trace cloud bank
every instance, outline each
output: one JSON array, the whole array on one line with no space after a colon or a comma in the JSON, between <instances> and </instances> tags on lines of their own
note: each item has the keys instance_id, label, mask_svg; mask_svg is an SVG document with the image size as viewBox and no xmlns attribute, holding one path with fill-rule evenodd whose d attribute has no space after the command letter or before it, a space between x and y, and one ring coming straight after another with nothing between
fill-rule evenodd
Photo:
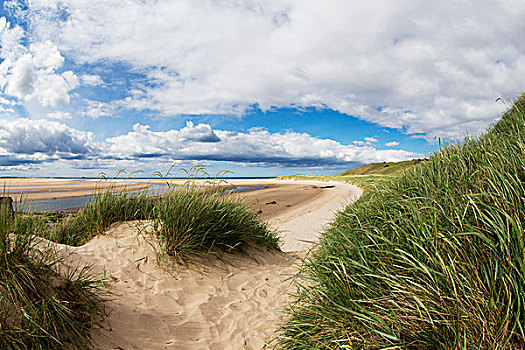
<instances>
[{"instance_id":1,"label":"cloud bank","mask_svg":"<svg viewBox=\"0 0 525 350\"><path fill-rule=\"evenodd\" d=\"M343 145L333 140L317 138L305 133L288 132L284 133L271 133L261 128L254 128L246 133L216 130L205 124L194 125L189 121L186 127L179 130L174 130L159 132L150 131L148 126L136 124L131 133L108 139L110 153L122 158L128 157L149 158L153 157L170 156L176 159L191 160L207 160L226 161L273 166L327 167L382 161L396 161L420 157L417 153L400 150L379 150L370 146Z\"/></svg>"},{"instance_id":2,"label":"cloud bank","mask_svg":"<svg viewBox=\"0 0 525 350\"><path fill-rule=\"evenodd\" d=\"M257 105L264 111L275 107L295 106L328 108L411 134L421 134L429 140L434 137L457 138L476 133L489 125L505 109L503 104L494 102L497 97L514 97L522 91L525 71L525 2L516 0L444 2L404 0L393 3L387 0L333 0L328 3L311 0L204 0L111 1L95 0L32 0L25 11L11 5L13 13L18 13L32 23L30 35L35 46L28 51L18 48L16 57L10 60L6 85L8 94L27 99L36 99L50 106L67 101L66 92L76 84L75 77L52 73L60 64L60 52L78 63L122 62L145 76L148 83L137 82L127 98L118 102L125 108L156 111L163 116L219 114L241 114ZM61 87L56 96L38 92L42 83L54 79ZM84 77L84 84L99 82L95 77Z\"/></svg>"},{"instance_id":3,"label":"cloud bank","mask_svg":"<svg viewBox=\"0 0 525 350\"><path fill-rule=\"evenodd\" d=\"M176 161L224 161L259 166L290 167L350 167L355 164L379 161L397 161L421 157L416 153L400 150L379 150L369 145L362 146L344 145L333 140L317 138L305 133L288 132L284 133L271 133L261 128L255 128L245 133L215 130L208 124L195 125L189 121L184 128L164 131L151 131L149 126L136 124L131 132L115 137L109 138L103 142L94 142L94 134L73 129L59 122L43 120L34 121L27 119L20 119L16 121L1 123L0 128L0 165L8 167L66 160L82 162L72 162L70 166L81 168L92 167L114 167L121 162L139 167L153 160L163 163L170 163Z\"/></svg>"},{"instance_id":4,"label":"cloud bank","mask_svg":"<svg viewBox=\"0 0 525 350\"><path fill-rule=\"evenodd\" d=\"M33 164L48 163L60 160L84 159L93 155L98 155L99 147L94 143L94 134L73 129L61 123L44 120L19 119L11 122L3 120L0 126L0 165L6 167Z\"/></svg>"}]
</instances>

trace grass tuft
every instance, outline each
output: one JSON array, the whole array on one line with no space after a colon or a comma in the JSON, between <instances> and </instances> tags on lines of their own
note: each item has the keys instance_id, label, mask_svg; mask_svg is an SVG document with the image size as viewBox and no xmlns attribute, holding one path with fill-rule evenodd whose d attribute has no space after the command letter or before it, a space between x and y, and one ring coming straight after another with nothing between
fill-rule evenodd
<instances>
[{"instance_id":1,"label":"grass tuft","mask_svg":"<svg viewBox=\"0 0 525 350\"><path fill-rule=\"evenodd\" d=\"M268 228L266 224L259 219L256 213L248 208L238 200L229 195L225 195L215 190L203 191L199 188L188 187L170 193L156 204L153 216L156 230L166 253L172 256L181 257L190 253L210 253L222 250L231 251L243 251L250 246L273 250L279 250L277 234Z\"/></svg>"},{"instance_id":2,"label":"grass tuft","mask_svg":"<svg viewBox=\"0 0 525 350\"><path fill-rule=\"evenodd\" d=\"M161 197L149 198L145 192L121 192L115 195L111 188L102 193L98 192L88 204L75 215L68 216L64 219L54 216L9 211L7 205L1 206L0 221L0 348L5 349L55 349L59 348L86 349L91 347L90 332L95 322L105 316L100 284L91 277L87 266L65 271L62 258L49 246L44 246L38 236L48 238L59 243L78 246L84 244L96 235L105 231L112 223L133 220L149 220L153 222L165 253L180 260L191 254L207 254L233 250L242 252L251 247L278 250L278 237L256 214L230 195L220 193L222 181L213 179L202 184L190 180L182 189L170 188ZM199 174L204 170L200 167L189 172Z\"/></svg>"},{"instance_id":3,"label":"grass tuft","mask_svg":"<svg viewBox=\"0 0 525 350\"><path fill-rule=\"evenodd\" d=\"M146 192L130 192L124 191L117 194L112 193L110 189L94 196L77 214L68 217L57 224L54 230L47 237L56 242L69 245L78 246L85 244L93 237L106 231L112 223L125 221L150 219L151 217L154 204L152 200L148 198Z\"/></svg>"},{"instance_id":4,"label":"grass tuft","mask_svg":"<svg viewBox=\"0 0 525 350\"><path fill-rule=\"evenodd\" d=\"M61 260L51 248L38 243L35 234L42 235L46 226L39 216L30 214L12 213L4 207L0 213L0 344L2 349L52 349L63 348L86 349L91 348L90 332L95 321L104 316L104 310L100 294L99 283L92 278L87 267L82 267L66 272L60 271Z\"/></svg>"},{"instance_id":5,"label":"grass tuft","mask_svg":"<svg viewBox=\"0 0 525 350\"><path fill-rule=\"evenodd\" d=\"M47 236L52 240L60 243L77 246L84 244L95 236L105 231L114 222L137 220L151 220L154 224L155 230L166 253L178 258L192 254L218 253L222 250L229 251L243 251L249 247L278 250L278 235L256 216L258 215L232 196L220 192L225 187L223 181L215 179L200 182L190 178L184 186L178 187L169 186L165 193L155 198L149 198L145 192L123 192L111 195L110 190L96 196L76 214L58 223ZM189 174L201 174L202 168L192 169Z\"/></svg>"}]
</instances>

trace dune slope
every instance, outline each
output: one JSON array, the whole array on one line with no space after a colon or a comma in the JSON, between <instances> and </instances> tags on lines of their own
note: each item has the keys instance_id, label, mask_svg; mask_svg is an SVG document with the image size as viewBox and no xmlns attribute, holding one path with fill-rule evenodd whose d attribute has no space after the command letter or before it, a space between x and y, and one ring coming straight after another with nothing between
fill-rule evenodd
<instances>
[{"instance_id":1,"label":"dune slope","mask_svg":"<svg viewBox=\"0 0 525 350\"><path fill-rule=\"evenodd\" d=\"M299 240L317 240L319 230L333 218L333 213L361 195L361 189L347 184L335 183L319 191L320 183L290 183L288 190L292 196L299 191L307 191L306 186L317 190L316 195L308 201L287 206L282 204L282 211L271 218L270 225L282 231L283 253L252 252L254 257L238 255L225 255L220 258L208 258L188 267L174 265L168 261L158 263L156 254L157 243L152 235L148 234L148 224L135 222L115 225L105 235L97 237L81 247L61 247L70 253L69 261L73 263L80 261L92 264L94 272L103 274L112 299L109 303L112 312L93 336L97 349L261 349L274 335L284 304L289 301L289 295L295 288L289 279L297 271L296 265L309 249L309 244ZM279 203L285 198L286 182L279 181L280 191ZM260 190L258 195L265 199L264 190Z\"/></svg>"}]
</instances>

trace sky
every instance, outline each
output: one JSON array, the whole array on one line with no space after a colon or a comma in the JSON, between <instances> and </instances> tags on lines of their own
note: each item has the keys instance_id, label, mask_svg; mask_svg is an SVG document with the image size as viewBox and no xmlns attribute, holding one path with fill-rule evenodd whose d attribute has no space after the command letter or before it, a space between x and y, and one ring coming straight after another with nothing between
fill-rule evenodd
<instances>
[{"instance_id":1,"label":"sky","mask_svg":"<svg viewBox=\"0 0 525 350\"><path fill-rule=\"evenodd\" d=\"M525 90L525 2L521 0L490 1L344 0L20 0L0 2L0 176L96 176L101 172L111 175L121 169L147 177L154 173L204 164L212 175L221 170L233 171L232 176L274 176L286 174L333 174L371 162L396 161L427 157L443 142L457 142L480 134L498 119L510 103Z\"/></svg>"}]
</instances>

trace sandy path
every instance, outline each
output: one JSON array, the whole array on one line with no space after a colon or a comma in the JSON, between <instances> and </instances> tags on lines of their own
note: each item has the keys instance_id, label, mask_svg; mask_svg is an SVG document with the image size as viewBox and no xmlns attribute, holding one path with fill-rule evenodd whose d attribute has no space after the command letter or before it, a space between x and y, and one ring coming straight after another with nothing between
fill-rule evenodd
<instances>
[{"instance_id":1,"label":"sandy path","mask_svg":"<svg viewBox=\"0 0 525 350\"><path fill-rule=\"evenodd\" d=\"M285 185L293 189L290 193L305 191L304 185L316 190L316 194L305 202L283 207L281 213L272 217L269 222L271 226L282 231L284 253L256 253L254 259L238 255L228 255L223 257L227 264L212 258L191 267L181 267L172 273L157 264L155 252L156 243L152 236L144 233L149 229L142 224L123 223L110 229L106 235L97 237L82 247L67 249L73 253L70 259L79 259L92 264L95 273L103 273L108 281L106 286L113 299L109 304L112 312L102 325L102 329L94 333L96 349L261 349L274 335L277 324L282 317L280 313L294 288L287 279L296 272L296 265L309 246L297 239L316 239L319 230L332 219L334 212L360 195L361 189L345 184L331 184L336 187L317 190L328 183L311 182L289 183L272 181L277 187ZM258 195L264 199L264 190ZM255 198L250 193L247 200Z\"/></svg>"}]
</instances>

